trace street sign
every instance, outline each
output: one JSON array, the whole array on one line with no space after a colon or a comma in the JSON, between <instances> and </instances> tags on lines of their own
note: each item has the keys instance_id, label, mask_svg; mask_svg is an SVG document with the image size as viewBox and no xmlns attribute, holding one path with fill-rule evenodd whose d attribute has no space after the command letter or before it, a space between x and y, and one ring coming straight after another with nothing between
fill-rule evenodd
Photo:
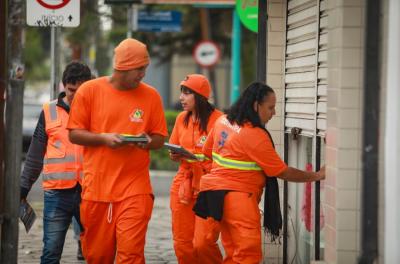
<instances>
[{"instance_id":1,"label":"street sign","mask_svg":"<svg viewBox=\"0 0 400 264\"><path fill-rule=\"evenodd\" d=\"M80 0L27 0L27 5L26 9L27 15L27 24L31 26L46 27L75 27L79 26L80 22Z\"/></svg>"},{"instance_id":2,"label":"street sign","mask_svg":"<svg viewBox=\"0 0 400 264\"><path fill-rule=\"evenodd\" d=\"M241 21L245 27L254 32L258 32L258 0L237 0L236 5L236 10L238 14Z\"/></svg>"},{"instance_id":3,"label":"street sign","mask_svg":"<svg viewBox=\"0 0 400 264\"><path fill-rule=\"evenodd\" d=\"M207 41L202 41L197 44L194 49L193 54L195 61L201 66L206 68L214 66L217 63L220 58L220 50L216 43L206 40Z\"/></svg>"},{"instance_id":4,"label":"street sign","mask_svg":"<svg viewBox=\"0 0 400 264\"><path fill-rule=\"evenodd\" d=\"M182 20L182 13L178 11L140 11L138 17L138 31L163 32L181 32L182 28L181 22Z\"/></svg>"}]
</instances>

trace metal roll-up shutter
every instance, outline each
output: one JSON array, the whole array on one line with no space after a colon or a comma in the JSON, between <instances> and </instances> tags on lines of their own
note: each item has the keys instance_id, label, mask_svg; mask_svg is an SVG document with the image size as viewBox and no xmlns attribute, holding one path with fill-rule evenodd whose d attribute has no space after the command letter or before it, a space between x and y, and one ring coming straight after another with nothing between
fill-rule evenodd
<instances>
[{"instance_id":1,"label":"metal roll-up shutter","mask_svg":"<svg viewBox=\"0 0 400 264\"><path fill-rule=\"evenodd\" d=\"M326 79L327 75L326 58L327 54L326 50L327 38L326 30L327 26L326 15L320 16L321 7L326 8L326 1L317 2L321 0L292 0L288 2L287 17L286 49L285 68L285 130L289 131L294 127L302 128L301 135L311 136L318 133L317 128L324 132L326 125ZM324 31L319 30L322 24Z\"/></svg>"}]
</instances>

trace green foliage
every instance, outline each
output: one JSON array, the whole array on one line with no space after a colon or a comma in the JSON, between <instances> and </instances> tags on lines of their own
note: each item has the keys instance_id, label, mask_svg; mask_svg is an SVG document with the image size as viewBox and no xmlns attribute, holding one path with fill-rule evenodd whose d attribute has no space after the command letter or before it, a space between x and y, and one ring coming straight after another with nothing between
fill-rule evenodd
<instances>
[{"instance_id":1,"label":"green foliage","mask_svg":"<svg viewBox=\"0 0 400 264\"><path fill-rule=\"evenodd\" d=\"M25 47L23 51L23 56L25 60L26 74L26 79L38 81L41 80L49 79L49 75L50 69L48 64L46 63L47 55L43 47L43 29L35 27L27 27L26 32L26 40Z\"/></svg>"},{"instance_id":2,"label":"green foliage","mask_svg":"<svg viewBox=\"0 0 400 264\"><path fill-rule=\"evenodd\" d=\"M162 149L152 151L151 154L151 158L150 169L155 170L177 170L180 163L172 161L169 157L168 150L165 148L160 148ZM179 113L178 111L174 111L168 110L169 111L165 111L165 115L167 122L167 126L169 134L171 133L174 126L176 117Z\"/></svg>"}]
</instances>

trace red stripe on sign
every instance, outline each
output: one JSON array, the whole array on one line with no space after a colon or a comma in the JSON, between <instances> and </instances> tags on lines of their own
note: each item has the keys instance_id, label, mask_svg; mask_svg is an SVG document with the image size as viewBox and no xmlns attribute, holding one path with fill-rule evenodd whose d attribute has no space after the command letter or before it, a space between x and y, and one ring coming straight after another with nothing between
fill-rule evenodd
<instances>
[{"instance_id":1,"label":"red stripe on sign","mask_svg":"<svg viewBox=\"0 0 400 264\"><path fill-rule=\"evenodd\" d=\"M38 3L42 6L49 9L58 9L63 7L69 3L71 1L69 0L64 0L59 4L53 5L55 4L50 4L46 3L42 0L37 0Z\"/></svg>"}]
</instances>

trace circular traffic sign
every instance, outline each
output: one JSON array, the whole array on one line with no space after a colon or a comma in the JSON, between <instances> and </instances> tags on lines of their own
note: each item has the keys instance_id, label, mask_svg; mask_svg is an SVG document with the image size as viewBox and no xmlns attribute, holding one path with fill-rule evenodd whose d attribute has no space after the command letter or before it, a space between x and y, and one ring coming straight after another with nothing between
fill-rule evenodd
<instances>
[{"instance_id":1,"label":"circular traffic sign","mask_svg":"<svg viewBox=\"0 0 400 264\"><path fill-rule=\"evenodd\" d=\"M206 40L207 41L202 41L198 43L195 47L193 51L193 55L195 60L200 66L205 67L211 67L215 65L218 61L220 57L220 50L216 43Z\"/></svg>"},{"instance_id":2,"label":"circular traffic sign","mask_svg":"<svg viewBox=\"0 0 400 264\"><path fill-rule=\"evenodd\" d=\"M49 0L46 1L42 0L37 0L38 3L42 6L49 9L58 9L63 7L69 3L71 1L69 0L60 0L56 1L52 0L53 1Z\"/></svg>"}]
</instances>

